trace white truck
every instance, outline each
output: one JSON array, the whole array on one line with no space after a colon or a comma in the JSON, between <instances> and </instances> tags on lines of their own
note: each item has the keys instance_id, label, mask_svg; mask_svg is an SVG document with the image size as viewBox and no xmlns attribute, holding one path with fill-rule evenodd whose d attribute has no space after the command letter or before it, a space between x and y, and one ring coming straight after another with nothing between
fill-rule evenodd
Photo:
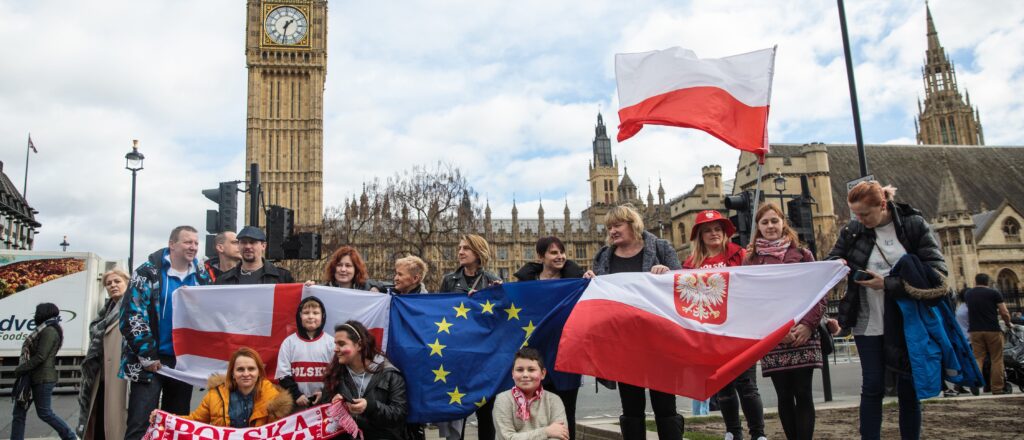
<instances>
[{"instance_id":1,"label":"white truck","mask_svg":"<svg viewBox=\"0 0 1024 440\"><path fill-rule=\"evenodd\" d=\"M88 325L96 316L106 299L106 294L101 284L100 277L104 272L117 266L117 262L106 260L92 253L6 250L0 250L0 390L9 391L14 381L13 371L17 365L24 339L36 328L33 319L36 304L52 301L61 311L64 342L57 355L57 366L59 377L57 388L62 391L77 387L80 381L79 366L87 351L89 342Z\"/></svg>"}]
</instances>

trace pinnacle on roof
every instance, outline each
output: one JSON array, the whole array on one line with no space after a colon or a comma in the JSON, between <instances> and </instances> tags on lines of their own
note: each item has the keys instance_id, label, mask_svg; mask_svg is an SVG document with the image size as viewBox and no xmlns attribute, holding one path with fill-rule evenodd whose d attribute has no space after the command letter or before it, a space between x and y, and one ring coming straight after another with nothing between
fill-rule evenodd
<instances>
[{"instance_id":1,"label":"pinnacle on roof","mask_svg":"<svg viewBox=\"0 0 1024 440\"><path fill-rule=\"evenodd\" d=\"M947 168L946 176L944 177L940 186L938 207L937 212L940 215L953 214L963 212L967 212L968 208L951 169Z\"/></svg>"}]
</instances>

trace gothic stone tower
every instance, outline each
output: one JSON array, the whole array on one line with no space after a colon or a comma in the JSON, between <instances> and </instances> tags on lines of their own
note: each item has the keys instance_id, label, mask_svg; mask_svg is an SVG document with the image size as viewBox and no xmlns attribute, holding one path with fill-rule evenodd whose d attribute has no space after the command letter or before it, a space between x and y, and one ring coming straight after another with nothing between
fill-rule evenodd
<instances>
[{"instance_id":1,"label":"gothic stone tower","mask_svg":"<svg viewBox=\"0 0 1024 440\"><path fill-rule=\"evenodd\" d=\"M584 212L584 216L590 219L593 225L595 220L601 221L610 208L617 203L617 194L619 190L618 165L617 159L613 158L610 139L607 134L606 126L603 121L603 116L599 113L597 117L597 124L595 128L595 137L593 141L593 156L589 168L589 179L591 194L591 204Z\"/></svg>"},{"instance_id":2,"label":"gothic stone tower","mask_svg":"<svg viewBox=\"0 0 1024 440\"><path fill-rule=\"evenodd\" d=\"M326 73L327 0L247 0L246 57L248 72L248 90L246 156L246 171L248 180L249 163L259 163L264 203L294 209L296 226L318 226L322 220L323 144L323 96ZM246 223L251 224L247 205Z\"/></svg>"},{"instance_id":3,"label":"gothic stone tower","mask_svg":"<svg viewBox=\"0 0 1024 440\"><path fill-rule=\"evenodd\" d=\"M927 29L928 47L926 53L926 63L922 70L925 89L925 98L923 111L918 101L919 116L915 122L918 144L933 145L984 145L984 138L978 110L971 106L969 92L966 92L966 104L960 94L957 85L955 67L950 61L939 41L930 10L927 6Z\"/></svg>"}]
</instances>

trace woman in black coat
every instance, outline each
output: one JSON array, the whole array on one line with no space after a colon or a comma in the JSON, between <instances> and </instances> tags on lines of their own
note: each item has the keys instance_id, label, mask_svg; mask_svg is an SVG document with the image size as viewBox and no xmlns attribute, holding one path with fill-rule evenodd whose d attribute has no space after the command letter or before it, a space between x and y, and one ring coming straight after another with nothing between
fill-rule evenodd
<instances>
[{"instance_id":1,"label":"woman in black coat","mask_svg":"<svg viewBox=\"0 0 1024 440\"><path fill-rule=\"evenodd\" d=\"M921 408L910 371L902 317L895 299L929 300L908 295L901 278L888 272L904 254L915 254L921 262L943 274L947 273L946 265L930 227L919 211L907 205L893 202L895 188L882 186L876 181L858 183L848 194L849 211L854 218L842 230L827 259L843 259L851 269L846 293L839 306L839 322L842 327L851 328L860 357L862 372L862 386L860 412L860 431L863 439L876 439L880 437L886 371L896 371L900 413L899 421L901 437L905 439L920 438L921 422Z\"/></svg>"},{"instance_id":2,"label":"woman in black coat","mask_svg":"<svg viewBox=\"0 0 1024 440\"><path fill-rule=\"evenodd\" d=\"M536 251L538 262L528 262L513 275L520 281L527 281L572 278L582 278L585 272L576 262L566 259L565 246L561 240L553 235L538 239L536 246ZM575 440L575 414L577 398L579 389L582 384L582 375L576 374L559 372L552 369L543 382L544 389L549 390L560 397L564 405L568 427L570 440Z\"/></svg>"},{"instance_id":3,"label":"woman in black coat","mask_svg":"<svg viewBox=\"0 0 1024 440\"><path fill-rule=\"evenodd\" d=\"M350 320L335 327L335 355L325 377L324 392L333 394L332 403L343 400L366 439L392 439L403 440L407 438L406 421L408 410L405 379L396 367L382 354L378 352L374 336L358 321Z\"/></svg>"}]
</instances>

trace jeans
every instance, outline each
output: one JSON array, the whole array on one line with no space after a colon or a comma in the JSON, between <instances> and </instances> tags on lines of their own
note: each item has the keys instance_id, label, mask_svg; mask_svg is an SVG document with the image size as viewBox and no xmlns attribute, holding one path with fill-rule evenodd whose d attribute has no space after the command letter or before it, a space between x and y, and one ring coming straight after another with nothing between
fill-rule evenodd
<instances>
[{"instance_id":1,"label":"jeans","mask_svg":"<svg viewBox=\"0 0 1024 440\"><path fill-rule=\"evenodd\" d=\"M192 391L192 386L180 381L158 374L153 374L151 382L131 382L129 388L127 424L125 440L140 440L145 433L149 425L149 416L152 411L158 408L176 415L188 415L190 411L190 403ZM173 368L175 364L175 358L161 355L160 360L163 366Z\"/></svg>"},{"instance_id":2,"label":"jeans","mask_svg":"<svg viewBox=\"0 0 1024 440\"><path fill-rule=\"evenodd\" d=\"M77 438L71 428L59 417L53 411L51 405L52 392L57 382L48 383L32 384L33 403L36 407L36 414L41 420L51 426L57 433L62 440L69 440ZM11 427L11 440L23 440L28 409L15 404L13 411L13 421Z\"/></svg>"},{"instance_id":3,"label":"jeans","mask_svg":"<svg viewBox=\"0 0 1024 440\"><path fill-rule=\"evenodd\" d=\"M883 336L854 336L855 342L860 358L862 370L862 386L860 410L860 430L862 439L869 440L880 439L882 416L882 402L885 391L885 379L886 371L883 344ZM916 440L920 438L922 416L920 403L917 398L912 376L905 374L896 374L899 408L899 426L902 439Z\"/></svg>"},{"instance_id":4,"label":"jeans","mask_svg":"<svg viewBox=\"0 0 1024 440\"><path fill-rule=\"evenodd\" d=\"M815 422L815 413L812 390L813 368L803 368L794 370L785 371L772 374L771 378L778 397L778 409L780 421L787 439L792 440L812 440Z\"/></svg>"},{"instance_id":5,"label":"jeans","mask_svg":"<svg viewBox=\"0 0 1024 440\"><path fill-rule=\"evenodd\" d=\"M741 374L717 393L718 402L726 425L727 432L732 433L735 439L739 440L743 438L739 412L741 406L746 418L750 436L753 440L764 435L764 429L763 406L756 380L756 363Z\"/></svg>"},{"instance_id":6,"label":"jeans","mask_svg":"<svg viewBox=\"0 0 1024 440\"><path fill-rule=\"evenodd\" d=\"M697 416L705 416L709 414L710 398L703 401L699 401L694 399L691 400L692 410L692 415Z\"/></svg>"}]
</instances>

